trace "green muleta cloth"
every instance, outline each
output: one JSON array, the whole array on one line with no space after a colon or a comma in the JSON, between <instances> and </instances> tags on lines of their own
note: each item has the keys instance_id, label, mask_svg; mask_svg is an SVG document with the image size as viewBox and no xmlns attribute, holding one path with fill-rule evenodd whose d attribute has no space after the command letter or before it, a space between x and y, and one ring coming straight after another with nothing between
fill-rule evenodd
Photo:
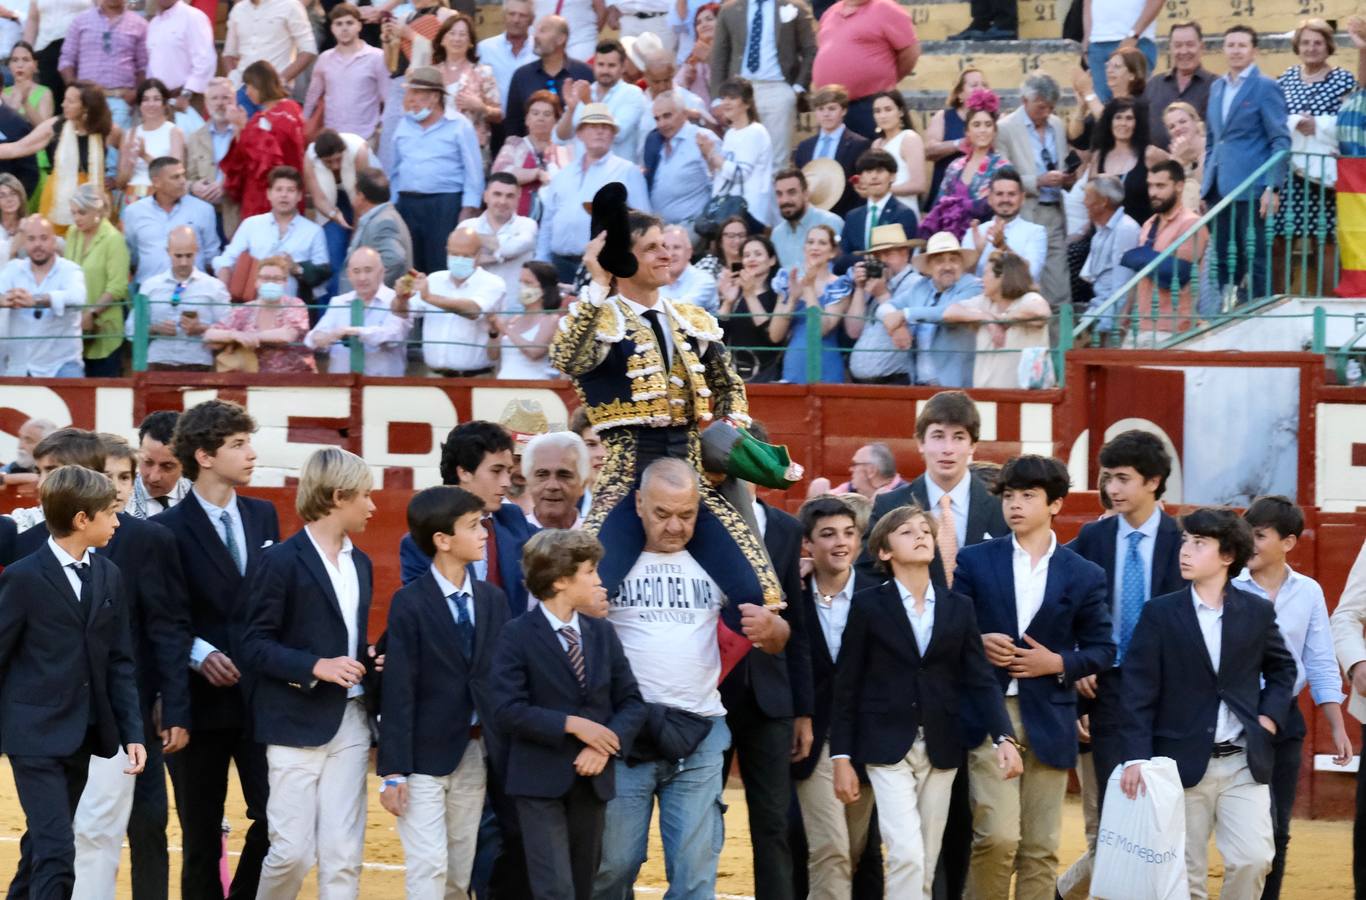
<instances>
[{"instance_id":1,"label":"green muleta cloth","mask_svg":"<svg viewBox=\"0 0 1366 900\"><path fill-rule=\"evenodd\" d=\"M763 442L744 429L723 421L716 421L701 433L702 465L707 471L726 475L764 487L782 490L801 480L804 474L803 467L791 460L787 447Z\"/></svg>"}]
</instances>

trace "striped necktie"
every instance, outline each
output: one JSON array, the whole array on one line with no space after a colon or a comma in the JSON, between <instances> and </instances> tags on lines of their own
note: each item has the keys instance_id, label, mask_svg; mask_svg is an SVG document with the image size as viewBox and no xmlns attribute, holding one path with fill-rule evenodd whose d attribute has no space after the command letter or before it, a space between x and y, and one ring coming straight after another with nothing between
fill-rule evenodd
<instances>
[{"instance_id":1,"label":"striped necktie","mask_svg":"<svg viewBox=\"0 0 1366 900\"><path fill-rule=\"evenodd\" d=\"M571 666L581 688L586 688L586 676L585 665L578 631L571 626L564 626L559 629L559 633L564 637L567 645L566 652Z\"/></svg>"}]
</instances>

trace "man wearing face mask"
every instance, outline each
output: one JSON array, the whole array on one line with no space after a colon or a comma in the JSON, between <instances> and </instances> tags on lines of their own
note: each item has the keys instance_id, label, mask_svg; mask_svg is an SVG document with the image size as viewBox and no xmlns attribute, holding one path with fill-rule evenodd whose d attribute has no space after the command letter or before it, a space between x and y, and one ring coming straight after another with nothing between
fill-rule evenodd
<instances>
[{"instance_id":1,"label":"man wearing face mask","mask_svg":"<svg viewBox=\"0 0 1366 900\"><path fill-rule=\"evenodd\" d=\"M444 377L485 377L494 374L487 347L491 331L490 314L498 310L507 289L503 279L477 266L476 259L481 249L481 239L475 232L462 228L451 232L446 245L446 269L412 279L409 291L399 293L395 309L402 316L411 303L412 313L423 317L423 355L426 365L437 375Z\"/></svg>"},{"instance_id":2,"label":"man wearing face mask","mask_svg":"<svg viewBox=\"0 0 1366 900\"><path fill-rule=\"evenodd\" d=\"M403 102L404 116L395 131L392 182L397 208L413 236L414 266L421 273L432 273L442 267L444 238L459 222L477 214L484 188L483 164L477 136L469 120L461 113L446 114L444 84L439 69L422 65L407 72Z\"/></svg>"},{"instance_id":3,"label":"man wearing face mask","mask_svg":"<svg viewBox=\"0 0 1366 900\"><path fill-rule=\"evenodd\" d=\"M484 193L485 212L463 226L480 236L481 244L476 264L504 281L506 290L500 309L509 312L522 311L519 288L522 265L531 259L535 249L538 227L534 219L516 214L521 189L514 176L506 172L490 174Z\"/></svg>"}]
</instances>

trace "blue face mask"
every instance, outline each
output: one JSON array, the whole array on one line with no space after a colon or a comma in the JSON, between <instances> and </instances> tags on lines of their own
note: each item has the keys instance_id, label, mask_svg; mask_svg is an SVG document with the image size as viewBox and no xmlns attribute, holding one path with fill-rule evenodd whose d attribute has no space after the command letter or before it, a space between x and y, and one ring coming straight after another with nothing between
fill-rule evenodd
<instances>
[{"instance_id":1,"label":"blue face mask","mask_svg":"<svg viewBox=\"0 0 1366 900\"><path fill-rule=\"evenodd\" d=\"M474 259L468 257L456 256L447 256L447 269L452 278L463 280L472 275L475 269L475 264Z\"/></svg>"},{"instance_id":2,"label":"blue face mask","mask_svg":"<svg viewBox=\"0 0 1366 900\"><path fill-rule=\"evenodd\" d=\"M430 113L430 109L422 109L420 110L409 110L405 111L406 117L415 123L420 123L426 119Z\"/></svg>"},{"instance_id":3,"label":"blue face mask","mask_svg":"<svg viewBox=\"0 0 1366 900\"><path fill-rule=\"evenodd\" d=\"M265 282L258 285L258 298L264 301L271 302L278 301L284 296L285 288L283 284L276 282Z\"/></svg>"}]
</instances>

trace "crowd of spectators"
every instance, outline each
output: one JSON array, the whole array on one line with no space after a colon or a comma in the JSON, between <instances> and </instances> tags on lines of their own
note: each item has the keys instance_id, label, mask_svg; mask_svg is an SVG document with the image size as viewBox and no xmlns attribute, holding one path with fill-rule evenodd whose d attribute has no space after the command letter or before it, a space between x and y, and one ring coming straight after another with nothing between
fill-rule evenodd
<instances>
[{"instance_id":1,"label":"crowd of spectators","mask_svg":"<svg viewBox=\"0 0 1366 900\"><path fill-rule=\"evenodd\" d=\"M1320 159L1336 154L1335 115L1358 87L1353 72L1333 65L1335 27L1307 18L1291 42L1300 61L1274 80L1257 69L1257 32L1239 24L1222 35L1224 75L1205 68L1205 34L1195 21L1169 28L1167 69L1157 69L1156 4L1089 4L1072 108L1056 80L1040 71L1025 76L1012 111L978 68L963 67L954 84L921 83L913 73L922 50L908 12L894 1L679 3L661 11L636 0L565 0L548 11L528 0L502 3L502 32L480 34L470 0L358 5L295 0L240 0L220 22L214 3L156 0L137 10L123 0L12 3L0 19L0 56L6 59L0 134L0 373L13 376L126 375L139 355L149 369L555 377L543 351L558 313L583 284L591 198L604 183L623 182L631 205L665 220L675 279L664 295L716 313L748 380L1032 388L1048 383L1062 306L1093 315L1104 333L1126 326L1134 274L1175 244L1176 257L1136 289L1145 310L1154 295L1174 311L1161 328L1178 332L1215 310L1269 293L1265 231L1332 242L1333 186ZM1225 207L1207 233L1186 237L1197 219L1282 149L1300 154L1265 174L1262 193ZM1012 5L973 4L974 21L959 39L1015 38ZM919 128L902 92L908 76L916 91L945 91L946 103ZM1357 48L1366 47L1366 26L1354 19L1346 29ZM814 134L798 134L800 109L809 110Z\"/></svg>"}]
</instances>

